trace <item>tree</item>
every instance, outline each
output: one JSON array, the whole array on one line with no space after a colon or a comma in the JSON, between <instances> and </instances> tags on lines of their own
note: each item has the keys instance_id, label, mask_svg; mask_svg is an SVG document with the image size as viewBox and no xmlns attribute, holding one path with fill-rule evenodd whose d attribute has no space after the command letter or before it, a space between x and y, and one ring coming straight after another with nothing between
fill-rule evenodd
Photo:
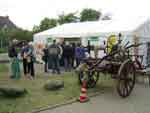
<instances>
[{"instance_id":1,"label":"tree","mask_svg":"<svg viewBox=\"0 0 150 113\"><path fill-rule=\"evenodd\" d=\"M66 23L77 22L78 18L79 17L75 16L75 13L64 14L64 13L58 16L58 22L60 25Z\"/></svg>"},{"instance_id":2,"label":"tree","mask_svg":"<svg viewBox=\"0 0 150 113\"><path fill-rule=\"evenodd\" d=\"M12 29L5 27L7 28L4 27L0 29L0 48L6 47L8 44L10 37L11 32L15 29L11 28Z\"/></svg>"},{"instance_id":3,"label":"tree","mask_svg":"<svg viewBox=\"0 0 150 113\"><path fill-rule=\"evenodd\" d=\"M7 39L7 35L6 37L5 32L3 29L0 29L0 48L3 48L3 45L5 41L3 40Z\"/></svg>"},{"instance_id":4,"label":"tree","mask_svg":"<svg viewBox=\"0 0 150 113\"><path fill-rule=\"evenodd\" d=\"M41 22L40 25L40 31L42 31L46 30L50 28L52 28L56 26L57 26L57 20L55 19L44 18Z\"/></svg>"},{"instance_id":5,"label":"tree","mask_svg":"<svg viewBox=\"0 0 150 113\"><path fill-rule=\"evenodd\" d=\"M33 35L31 31L20 29L15 28L11 29L10 28L6 28L4 29L0 29L0 48L4 48L8 47L10 41L14 39L16 39L22 41L22 40L31 41L33 39Z\"/></svg>"},{"instance_id":6,"label":"tree","mask_svg":"<svg viewBox=\"0 0 150 113\"><path fill-rule=\"evenodd\" d=\"M32 33L35 33L40 32L40 27L35 25L34 26L32 30Z\"/></svg>"},{"instance_id":7,"label":"tree","mask_svg":"<svg viewBox=\"0 0 150 113\"><path fill-rule=\"evenodd\" d=\"M17 29L13 31L12 31L10 35L10 39L13 40L13 39L22 40L31 41L33 37L33 36L32 32L31 32L27 30Z\"/></svg>"},{"instance_id":8,"label":"tree","mask_svg":"<svg viewBox=\"0 0 150 113\"><path fill-rule=\"evenodd\" d=\"M93 9L83 9L80 14L80 21L94 21L99 20L100 16L101 16L101 12L97 11Z\"/></svg>"}]
</instances>

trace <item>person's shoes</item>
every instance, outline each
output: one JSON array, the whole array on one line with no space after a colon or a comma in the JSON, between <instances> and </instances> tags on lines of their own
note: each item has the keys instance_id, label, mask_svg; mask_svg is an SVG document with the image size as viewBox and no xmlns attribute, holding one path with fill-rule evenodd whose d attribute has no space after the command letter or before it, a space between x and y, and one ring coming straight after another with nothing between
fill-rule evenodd
<instances>
[{"instance_id":1,"label":"person's shoes","mask_svg":"<svg viewBox=\"0 0 150 113\"><path fill-rule=\"evenodd\" d=\"M31 80L35 79L31 76L28 78Z\"/></svg>"},{"instance_id":2,"label":"person's shoes","mask_svg":"<svg viewBox=\"0 0 150 113\"><path fill-rule=\"evenodd\" d=\"M34 78L36 77L32 76L32 80L36 79Z\"/></svg>"}]
</instances>

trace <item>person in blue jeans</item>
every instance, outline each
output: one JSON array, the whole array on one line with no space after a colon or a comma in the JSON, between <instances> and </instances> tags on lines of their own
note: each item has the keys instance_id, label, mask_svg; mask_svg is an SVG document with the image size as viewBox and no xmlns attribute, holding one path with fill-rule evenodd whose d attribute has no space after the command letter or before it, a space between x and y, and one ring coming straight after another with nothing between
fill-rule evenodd
<instances>
[{"instance_id":1,"label":"person in blue jeans","mask_svg":"<svg viewBox=\"0 0 150 113\"><path fill-rule=\"evenodd\" d=\"M75 53L76 63L76 67L78 67L81 61L81 60L85 58L85 49L82 45L81 47L81 44L77 44L77 47L75 49Z\"/></svg>"}]
</instances>

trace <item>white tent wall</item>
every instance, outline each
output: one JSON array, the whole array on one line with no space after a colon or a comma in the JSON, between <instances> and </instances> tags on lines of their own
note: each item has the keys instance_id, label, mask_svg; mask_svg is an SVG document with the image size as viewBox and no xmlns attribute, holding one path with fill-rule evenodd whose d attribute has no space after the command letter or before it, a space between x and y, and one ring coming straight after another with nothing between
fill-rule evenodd
<instances>
[{"instance_id":1,"label":"white tent wall","mask_svg":"<svg viewBox=\"0 0 150 113\"><path fill-rule=\"evenodd\" d=\"M33 37L34 44L35 43L45 43L47 38L45 37L47 36L39 36L37 37Z\"/></svg>"},{"instance_id":2,"label":"white tent wall","mask_svg":"<svg viewBox=\"0 0 150 113\"><path fill-rule=\"evenodd\" d=\"M82 39L81 37L81 42L83 46L87 46L88 42L88 37L83 37Z\"/></svg>"},{"instance_id":3,"label":"white tent wall","mask_svg":"<svg viewBox=\"0 0 150 113\"><path fill-rule=\"evenodd\" d=\"M140 27L139 25L139 28L135 30L134 34L139 38L139 43L145 43L143 45L139 46L138 51L139 49L139 53L140 55L144 55L143 58L143 64L146 65L150 63L150 62L147 61L148 57L150 57L148 54L148 51L147 44L150 43L150 20L145 21Z\"/></svg>"},{"instance_id":4,"label":"white tent wall","mask_svg":"<svg viewBox=\"0 0 150 113\"><path fill-rule=\"evenodd\" d=\"M45 31L38 33L34 34L34 39L38 38L39 41L46 40L43 38L44 39L39 39L41 36L41 38L45 36L46 37L48 38L48 36L51 37L59 38L63 37L65 38L78 37L76 38L87 37L99 36L106 37L107 39L108 35L116 34L117 36L120 32L124 35L128 35L132 33L131 32L136 29L138 25L139 25L145 21L145 19L136 19L138 20L132 19L126 19L124 20L114 20L96 21L88 22L70 23L61 25ZM82 39L84 40L86 39ZM83 42L85 41L81 41ZM84 44L86 43L82 43Z\"/></svg>"}]
</instances>

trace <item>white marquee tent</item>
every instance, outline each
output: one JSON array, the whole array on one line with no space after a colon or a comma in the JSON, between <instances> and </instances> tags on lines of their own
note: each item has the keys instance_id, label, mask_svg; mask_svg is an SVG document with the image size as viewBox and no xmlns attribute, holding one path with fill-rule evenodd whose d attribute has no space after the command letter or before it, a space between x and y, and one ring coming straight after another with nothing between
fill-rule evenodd
<instances>
[{"instance_id":1,"label":"white marquee tent","mask_svg":"<svg viewBox=\"0 0 150 113\"><path fill-rule=\"evenodd\" d=\"M147 22L147 19L143 18L139 18L137 19L116 20L108 20L102 21L86 22L72 23L64 24L48 30L35 34L34 35L34 41L44 41L45 39L50 37L55 38L69 38L73 37L80 38L84 38L92 36L99 36L103 37L107 36L111 34L118 34L120 32L125 35L133 35L134 30L135 31L142 25L146 22Z\"/></svg>"},{"instance_id":2,"label":"white marquee tent","mask_svg":"<svg viewBox=\"0 0 150 113\"><path fill-rule=\"evenodd\" d=\"M137 19L133 19L115 20L95 21L93 22L86 22L72 23L64 24L48 30L35 34L34 35L34 43L46 43L47 39L50 38L58 39L61 38L81 38L81 41L83 45L86 45L87 43L88 38L91 37L95 36L99 37L99 41L102 41L100 40L108 37L108 36L113 34L118 35L120 32L123 36L123 40L130 41L130 43L139 43L144 42L142 43L149 42L149 44L141 46L138 51L139 51L138 54L142 54L145 55L144 58L144 62L146 63L150 62L150 58L148 60L148 56L150 57L150 53L147 51L150 47L150 19L148 18L139 18Z\"/></svg>"}]
</instances>

